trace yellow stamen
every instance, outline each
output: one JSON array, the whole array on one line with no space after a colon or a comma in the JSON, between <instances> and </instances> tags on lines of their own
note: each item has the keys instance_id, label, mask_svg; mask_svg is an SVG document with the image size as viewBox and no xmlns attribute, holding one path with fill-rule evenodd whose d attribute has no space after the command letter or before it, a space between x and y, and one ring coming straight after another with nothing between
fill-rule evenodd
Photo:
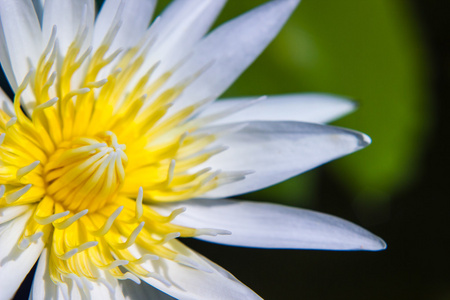
<instances>
[{"instance_id":1,"label":"yellow stamen","mask_svg":"<svg viewBox=\"0 0 450 300\"><path fill-rule=\"evenodd\" d=\"M186 209L180 208L163 217L149 206L159 202L188 200L216 187L221 183L241 179L245 173L227 173L198 166L226 148L222 146L212 146L218 133L194 133L206 120L198 121L194 118L200 109L213 100L211 96L175 112L171 111L173 104L186 87L206 70L207 66L173 86L166 86L181 64L153 79L159 62L143 71L146 50L155 40L150 34L136 47L123 51L119 49L106 57L109 49L120 26L120 18L116 18L101 45L92 54L93 48L83 49L83 42L88 33L85 12L75 39L63 54L58 46L55 26L48 42L34 69L30 70L16 91L13 113L0 110L0 208L26 204L31 216L17 245L24 250L33 243L42 241L48 244L49 274L54 283L61 287L63 293L69 294L65 279L74 280L81 290L86 292L88 280L100 280L100 273L105 272L118 279L129 279L139 283L139 277L152 277L170 286L168 279L143 267L151 260L168 259L202 270L206 268L170 247L178 237L225 234L230 232L216 229L196 229L175 225L170 223ZM100 75L106 66L112 71L102 79ZM27 100L27 106L23 108L21 101ZM31 95L35 99L22 99ZM137 79L136 74L144 74Z\"/></svg>"},{"instance_id":2,"label":"yellow stamen","mask_svg":"<svg viewBox=\"0 0 450 300\"><path fill-rule=\"evenodd\" d=\"M29 191L32 185L30 183L22 188L7 195L6 195L5 199L7 204L10 204L16 201L21 197L27 192Z\"/></svg>"}]
</instances>

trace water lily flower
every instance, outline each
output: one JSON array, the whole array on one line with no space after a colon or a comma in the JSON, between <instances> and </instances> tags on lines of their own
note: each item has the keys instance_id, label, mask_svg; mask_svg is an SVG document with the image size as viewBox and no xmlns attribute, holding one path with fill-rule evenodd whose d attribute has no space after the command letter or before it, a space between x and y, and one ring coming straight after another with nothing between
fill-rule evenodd
<instances>
[{"instance_id":1,"label":"water lily flower","mask_svg":"<svg viewBox=\"0 0 450 300\"><path fill-rule=\"evenodd\" d=\"M214 101L252 62L275 36L299 2L295 0L272 0L207 33L224 4L225 0L176 0L150 25L155 0L106 0L96 17L94 0L2 0L0 7L0 61L14 94L13 102L0 91L0 299L11 299L33 265L38 261L30 299L136 299L159 297L166 294L181 299L259 299L257 295L226 271L177 241L177 237L192 237L221 244L268 248L356 250L380 250L386 246L382 240L356 225L333 216L280 205L222 199L264 188L366 146L371 140L362 133L321 124L352 110L351 102L331 96L316 94Z\"/></svg>"}]
</instances>

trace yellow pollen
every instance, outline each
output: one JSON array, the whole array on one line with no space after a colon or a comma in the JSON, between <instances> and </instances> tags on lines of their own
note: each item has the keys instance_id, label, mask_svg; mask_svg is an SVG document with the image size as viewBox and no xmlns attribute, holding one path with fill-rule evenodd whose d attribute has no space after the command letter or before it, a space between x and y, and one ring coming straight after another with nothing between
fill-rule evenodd
<instances>
[{"instance_id":1,"label":"yellow pollen","mask_svg":"<svg viewBox=\"0 0 450 300\"><path fill-rule=\"evenodd\" d=\"M61 143L53 155L50 156L49 161L44 168L44 176L47 194L62 205L64 209L77 213L83 210L88 209L92 213L103 207L116 196L121 186L125 180L125 170L128 159L125 153L125 145L118 144L116 136L111 132L106 132L95 138L79 138L69 142Z\"/></svg>"}]
</instances>

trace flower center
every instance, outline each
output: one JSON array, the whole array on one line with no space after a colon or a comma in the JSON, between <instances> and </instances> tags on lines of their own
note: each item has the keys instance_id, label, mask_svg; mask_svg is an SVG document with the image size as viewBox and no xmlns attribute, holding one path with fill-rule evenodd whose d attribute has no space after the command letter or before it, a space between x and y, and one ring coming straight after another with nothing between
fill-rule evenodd
<instances>
[{"instance_id":1,"label":"flower center","mask_svg":"<svg viewBox=\"0 0 450 300\"><path fill-rule=\"evenodd\" d=\"M127 162L127 156L124 151L126 147L119 144L114 133L108 131L98 135L93 138L82 137L61 143L58 148L52 155L49 160L44 169L44 177L46 185L47 194L62 205L65 209L73 212L77 212L87 209L92 213L110 203L118 193L125 178L125 169Z\"/></svg>"}]
</instances>

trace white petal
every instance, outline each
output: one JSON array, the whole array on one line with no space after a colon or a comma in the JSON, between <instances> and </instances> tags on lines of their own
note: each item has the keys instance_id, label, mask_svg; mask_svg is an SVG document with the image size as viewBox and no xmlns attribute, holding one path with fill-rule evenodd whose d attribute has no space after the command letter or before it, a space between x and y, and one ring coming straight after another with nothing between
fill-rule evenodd
<instances>
[{"instance_id":1,"label":"white petal","mask_svg":"<svg viewBox=\"0 0 450 300\"><path fill-rule=\"evenodd\" d=\"M6 223L0 224L0 292L0 299L9 299L13 296L23 280L35 263L44 248L44 244L41 239L36 242L31 244L28 248L22 251L17 246L19 239L31 215L32 211L30 209L28 212Z\"/></svg>"},{"instance_id":2,"label":"white petal","mask_svg":"<svg viewBox=\"0 0 450 300\"><path fill-rule=\"evenodd\" d=\"M114 291L113 293L103 284L99 282L92 282L93 288L90 292L90 295L91 299L110 299L123 300L125 299L123 293L122 289L118 282L118 280L114 278L109 278L113 276L108 277L108 283L113 287ZM106 273L101 277L105 277Z\"/></svg>"},{"instance_id":3,"label":"white petal","mask_svg":"<svg viewBox=\"0 0 450 300\"><path fill-rule=\"evenodd\" d=\"M174 76L172 83L192 74L212 62L212 65L194 82L188 86L176 103L178 109L191 104L195 101L199 101L212 96L218 96L223 93L266 47L277 34L299 2L298 0L279 0L266 3L220 26L202 40L193 50L193 54Z\"/></svg>"},{"instance_id":4,"label":"white petal","mask_svg":"<svg viewBox=\"0 0 450 300\"><path fill-rule=\"evenodd\" d=\"M167 244L177 252L186 256L200 265L208 267L209 272L198 270L191 267L184 266L178 263L164 259L160 259L151 263L158 265L158 269L171 284L169 287L157 280L152 278L140 278L144 281L158 289L178 299L206 300L215 299L259 299L261 298L239 281L235 277L225 270L193 251L174 239ZM152 269L154 266L149 262L145 267Z\"/></svg>"},{"instance_id":5,"label":"white petal","mask_svg":"<svg viewBox=\"0 0 450 300\"><path fill-rule=\"evenodd\" d=\"M59 289L52 281L49 274L49 252L46 247L42 252L40 257L38 263L35 275L33 281L32 289L30 294L31 298L36 300L41 299L63 299L63 293Z\"/></svg>"},{"instance_id":6,"label":"white petal","mask_svg":"<svg viewBox=\"0 0 450 300\"><path fill-rule=\"evenodd\" d=\"M139 285L130 280L124 280L120 282L122 286L124 296L126 300L148 299L155 300L172 300L176 298L174 298L164 293L148 284L143 282Z\"/></svg>"},{"instance_id":7,"label":"white petal","mask_svg":"<svg viewBox=\"0 0 450 300\"><path fill-rule=\"evenodd\" d=\"M174 220L174 224L197 228L208 228L223 229L231 231L232 235L204 236L197 237L200 239L216 243L238 246L266 248L305 249L340 250L381 250L386 248L384 241L357 225L334 216L308 210L273 204L243 201L195 199L189 201L166 205L156 206L156 210L166 214L179 207L186 207L186 212L180 215Z\"/></svg>"},{"instance_id":8,"label":"white petal","mask_svg":"<svg viewBox=\"0 0 450 300\"><path fill-rule=\"evenodd\" d=\"M4 91L0 88L0 109L7 113L8 115L12 117L16 115L15 114L12 100L8 97Z\"/></svg>"},{"instance_id":9,"label":"white petal","mask_svg":"<svg viewBox=\"0 0 450 300\"><path fill-rule=\"evenodd\" d=\"M60 51L64 56L68 48L75 38L80 29L87 25L88 33L86 37L85 36L84 47L80 50L82 51L86 50L92 38L93 25L94 21L95 8L93 0L48 0L45 2L43 22L43 31L44 41L47 42L51 34L53 26L57 25L57 37L59 41Z\"/></svg>"},{"instance_id":10,"label":"white petal","mask_svg":"<svg viewBox=\"0 0 450 300\"><path fill-rule=\"evenodd\" d=\"M6 223L7 222L21 215L30 209L30 205L20 205L18 206L4 207L0 208L0 224Z\"/></svg>"},{"instance_id":11,"label":"white petal","mask_svg":"<svg viewBox=\"0 0 450 300\"><path fill-rule=\"evenodd\" d=\"M4 36L0 38L0 59L11 87L15 90L22 81L29 70L29 61L35 66L40 54L42 50L42 36L39 21L33 5L30 0L2 0L0 7L0 12L1 30ZM11 74L10 69L11 68L14 74Z\"/></svg>"},{"instance_id":12,"label":"white petal","mask_svg":"<svg viewBox=\"0 0 450 300\"><path fill-rule=\"evenodd\" d=\"M105 272L99 277L103 279L108 278L107 281L112 287L113 291L109 290L106 285L99 281L90 281L84 278L79 278L87 283L84 284L89 283L82 289L72 280L68 279L64 280L68 287L69 293L69 299L108 299L123 300L125 299L122 290L121 286L118 284L118 280L114 278L110 278L113 277ZM63 295L62 290L59 286L58 289L58 296ZM56 299L62 299L61 297ZM88 295L85 294L88 293Z\"/></svg>"},{"instance_id":13,"label":"white petal","mask_svg":"<svg viewBox=\"0 0 450 300\"><path fill-rule=\"evenodd\" d=\"M226 151L214 156L209 160L202 164L198 168L210 167L226 171L254 171L243 180L224 185L201 196L203 197L222 198L258 190L280 182L330 161L358 150L370 144L370 138L362 133L330 126L308 123L287 121L283 122L263 122L249 122L247 126L238 131L218 138L217 143L229 147Z\"/></svg>"},{"instance_id":14,"label":"white petal","mask_svg":"<svg viewBox=\"0 0 450 300\"><path fill-rule=\"evenodd\" d=\"M110 48L108 53L111 53L115 51L119 48L127 48L136 44L143 35L149 26L156 2L156 0L129 0L125 1L117 0L106 0L102 6L101 10L98 15L95 23L94 40L94 48L98 47L111 26L115 17L120 15L121 26Z\"/></svg>"},{"instance_id":15,"label":"white petal","mask_svg":"<svg viewBox=\"0 0 450 300\"><path fill-rule=\"evenodd\" d=\"M188 54L194 44L203 37L210 27L225 4L226 0L175 0L163 11L155 33L158 37L157 41L150 53L153 59L153 63L160 59L163 62L170 60L174 65L181 57L176 53Z\"/></svg>"},{"instance_id":16,"label":"white petal","mask_svg":"<svg viewBox=\"0 0 450 300\"><path fill-rule=\"evenodd\" d=\"M204 35L209 29L227 0L175 0L164 10L155 26L153 34L156 38L155 43L150 50L141 70L136 76L138 78L147 72L156 62L161 62L154 74L154 78L179 62L185 56L189 54L193 47Z\"/></svg>"},{"instance_id":17,"label":"white petal","mask_svg":"<svg viewBox=\"0 0 450 300\"><path fill-rule=\"evenodd\" d=\"M241 106L245 108L235 113L211 123L216 125L229 123L249 121L298 121L316 123L327 123L335 120L355 110L356 103L342 97L326 94L306 93L304 94L294 94L288 95L270 96L253 104L256 98L246 97L247 98L224 99L214 102L198 117L208 116L235 108L239 109Z\"/></svg>"}]
</instances>

